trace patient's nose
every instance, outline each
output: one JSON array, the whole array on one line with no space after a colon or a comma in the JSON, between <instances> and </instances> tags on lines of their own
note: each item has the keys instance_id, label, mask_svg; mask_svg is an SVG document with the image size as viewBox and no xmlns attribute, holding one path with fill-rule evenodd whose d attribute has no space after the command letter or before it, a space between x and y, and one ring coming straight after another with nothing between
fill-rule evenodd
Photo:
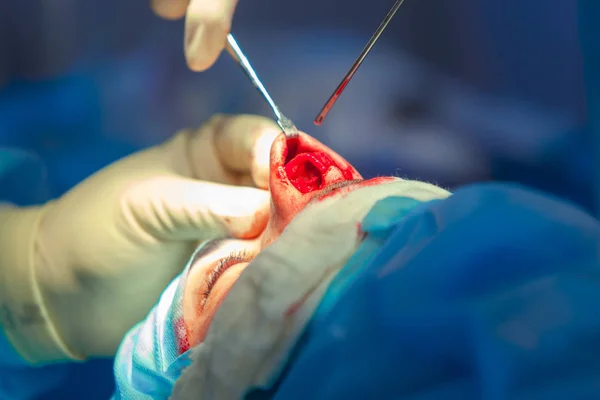
<instances>
[{"instance_id":1,"label":"patient's nose","mask_svg":"<svg viewBox=\"0 0 600 400\"><path fill-rule=\"evenodd\" d=\"M283 230L296 214L302 210L317 192L336 182L359 179L363 178L346 160L329 148L312 137L300 132L298 138L288 139L282 134L278 136L271 148L269 188L271 192L271 211L269 223L262 244L267 245L279 236Z\"/></svg>"}]
</instances>

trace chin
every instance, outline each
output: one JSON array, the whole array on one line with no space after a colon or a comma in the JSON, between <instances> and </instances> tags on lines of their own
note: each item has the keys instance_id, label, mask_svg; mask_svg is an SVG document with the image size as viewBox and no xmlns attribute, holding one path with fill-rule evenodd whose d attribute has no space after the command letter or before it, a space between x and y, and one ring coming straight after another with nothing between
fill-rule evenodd
<instances>
[{"instance_id":1,"label":"chin","mask_svg":"<svg viewBox=\"0 0 600 400\"><path fill-rule=\"evenodd\" d=\"M183 311L188 343L192 348L192 366L186 369L175 387L174 398L188 398L189 394L211 393L210 398L228 399L239 398L248 387L264 385L279 368L326 290L329 283L352 255L363 239L360 223L376 202L390 196L405 196L425 201L449 196L448 192L429 184L387 177L366 180L342 157L306 134L300 133L299 138L288 140L281 134L273 144L270 157L271 173L269 184L272 200L268 226L259 237L251 240L226 239L203 245L206 251L200 250L189 271L184 292Z\"/></svg>"}]
</instances>

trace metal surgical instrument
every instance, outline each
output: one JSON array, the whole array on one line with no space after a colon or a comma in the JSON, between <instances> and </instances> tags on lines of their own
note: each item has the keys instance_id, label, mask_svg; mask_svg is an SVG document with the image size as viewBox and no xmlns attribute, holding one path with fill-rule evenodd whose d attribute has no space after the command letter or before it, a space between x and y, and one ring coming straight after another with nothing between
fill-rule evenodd
<instances>
[{"instance_id":1,"label":"metal surgical instrument","mask_svg":"<svg viewBox=\"0 0 600 400\"><path fill-rule=\"evenodd\" d=\"M327 115L332 107L344 90L347 85L366 57L389 23L394 16L396 12L405 0L396 0L395 4L392 7L367 44L364 48L361 53L343 79L334 92L323 107L313 122L317 125L321 125Z\"/></svg>"},{"instance_id":2,"label":"metal surgical instrument","mask_svg":"<svg viewBox=\"0 0 600 400\"><path fill-rule=\"evenodd\" d=\"M234 59L240 66L252 83L259 91L268 103L274 113L278 123L287 138L292 138L297 136L298 132L296 127L292 121L284 115L281 112L271 97L259 78L248 60L234 38L232 34L228 34L225 49Z\"/></svg>"}]
</instances>

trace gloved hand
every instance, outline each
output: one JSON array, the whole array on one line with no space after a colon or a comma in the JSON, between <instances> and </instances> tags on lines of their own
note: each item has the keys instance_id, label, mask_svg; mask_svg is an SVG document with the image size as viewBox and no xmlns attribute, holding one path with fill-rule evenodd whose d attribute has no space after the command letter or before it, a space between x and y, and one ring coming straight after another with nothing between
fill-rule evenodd
<instances>
[{"instance_id":1,"label":"gloved hand","mask_svg":"<svg viewBox=\"0 0 600 400\"><path fill-rule=\"evenodd\" d=\"M162 145L137 153L116 162L87 179L62 197L41 207L26 208L0 207L0 318L9 338L19 353L31 363L113 355L125 332L144 317L166 286L182 270L198 241L223 234L246 238L258 236L266 226L269 212L269 191L232 185L253 185L267 189L270 145L280 130L274 122L258 116L217 116L197 131L184 131Z\"/></svg>"},{"instance_id":2,"label":"gloved hand","mask_svg":"<svg viewBox=\"0 0 600 400\"><path fill-rule=\"evenodd\" d=\"M238 0L151 0L151 6L155 13L164 18L171 19L179 19L185 15L185 52L187 61L190 68L195 71L203 71L211 67L217 59L224 47L227 35L230 31L234 11Z\"/></svg>"}]
</instances>

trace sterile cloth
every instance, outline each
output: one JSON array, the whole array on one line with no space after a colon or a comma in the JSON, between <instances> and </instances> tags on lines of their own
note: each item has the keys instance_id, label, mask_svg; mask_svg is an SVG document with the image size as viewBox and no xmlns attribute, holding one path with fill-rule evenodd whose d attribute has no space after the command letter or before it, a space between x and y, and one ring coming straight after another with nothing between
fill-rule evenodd
<instances>
[{"instance_id":1,"label":"sterile cloth","mask_svg":"<svg viewBox=\"0 0 600 400\"><path fill-rule=\"evenodd\" d=\"M534 399L595 398L600 392L600 318L600 222L566 202L512 185L484 184L460 189L451 198L423 203L402 197L390 197L378 202L362 222L361 229L369 234L329 287L280 376L274 376L272 387L249 388L248 399L309 399L351 398L462 399ZM116 399L166 398L179 374L188 363L186 354L179 356L175 330L181 317L181 292L184 278L179 278L167 289L149 319L129 334L120 351L116 367L118 391Z\"/></svg>"},{"instance_id":2,"label":"sterile cloth","mask_svg":"<svg viewBox=\"0 0 600 400\"><path fill-rule=\"evenodd\" d=\"M350 263L333 283L298 344L286 374L267 398L284 399L364 399L368 398L417 400L520 399L600 399L600 222L574 206L554 198L513 185L483 184L459 189L449 199L432 201L414 208L407 214L396 206L403 200L388 198L377 205L390 211L386 218L367 217L363 226L381 246L375 255L360 259L355 278L348 282L342 281Z\"/></svg>"}]
</instances>

